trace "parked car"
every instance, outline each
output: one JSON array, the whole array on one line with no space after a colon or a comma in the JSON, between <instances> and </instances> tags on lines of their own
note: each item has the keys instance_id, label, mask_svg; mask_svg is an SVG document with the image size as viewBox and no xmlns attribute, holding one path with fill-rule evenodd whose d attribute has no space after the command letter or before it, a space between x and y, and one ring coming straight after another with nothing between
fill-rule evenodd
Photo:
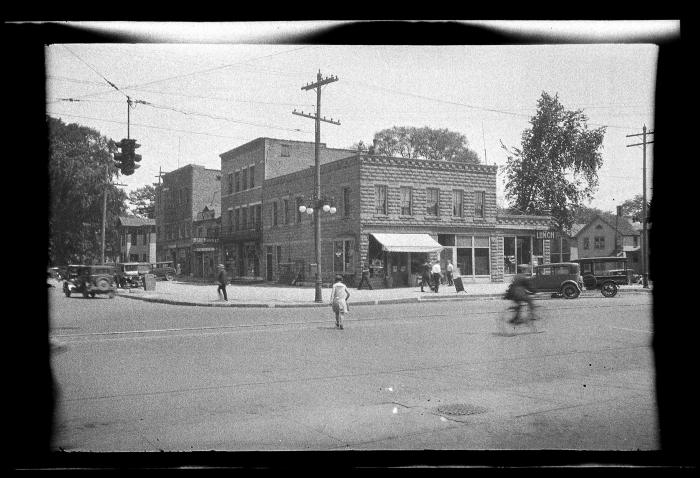
<instances>
[{"instance_id":1,"label":"parked car","mask_svg":"<svg viewBox=\"0 0 700 478\"><path fill-rule=\"evenodd\" d=\"M119 287L124 288L139 287L143 285L143 277L145 274L150 273L150 264L142 262L130 262L126 263L118 263L116 267L116 275L115 279Z\"/></svg>"},{"instance_id":2,"label":"parked car","mask_svg":"<svg viewBox=\"0 0 700 478\"><path fill-rule=\"evenodd\" d=\"M553 263L538 265L533 268L533 274L530 279L534 290L533 292L551 292L556 295L569 299L573 299L578 297L583 289L583 282L580 273L580 265L570 262L564 263Z\"/></svg>"},{"instance_id":3,"label":"parked car","mask_svg":"<svg viewBox=\"0 0 700 478\"><path fill-rule=\"evenodd\" d=\"M52 279L61 280L60 268L56 267L51 267L47 269L47 278Z\"/></svg>"},{"instance_id":4,"label":"parked car","mask_svg":"<svg viewBox=\"0 0 700 478\"><path fill-rule=\"evenodd\" d=\"M173 266L173 261L164 261L162 262L156 262L155 264L151 264L151 269L150 273L155 275L157 279L158 278L164 279L169 281L173 280L176 274L176 270Z\"/></svg>"},{"instance_id":5,"label":"parked car","mask_svg":"<svg viewBox=\"0 0 700 478\"><path fill-rule=\"evenodd\" d=\"M628 285L632 279L630 277L631 271L627 266L627 259L624 257L592 257L588 258L581 258L574 261L580 265L584 285L587 290L600 290L604 297L613 297L617 294L620 285Z\"/></svg>"},{"instance_id":6,"label":"parked car","mask_svg":"<svg viewBox=\"0 0 700 478\"><path fill-rule=\"evenodd\" d=\"M97 294L107 294L110 298L114 298L116 289L115 274L115 270L113 266L103 265L69 265L67 268L67 276L63 286L63 291L66 297L70 297L72 293L80 293L86 298L93 297Z\"/></svg>"}]
</instances>

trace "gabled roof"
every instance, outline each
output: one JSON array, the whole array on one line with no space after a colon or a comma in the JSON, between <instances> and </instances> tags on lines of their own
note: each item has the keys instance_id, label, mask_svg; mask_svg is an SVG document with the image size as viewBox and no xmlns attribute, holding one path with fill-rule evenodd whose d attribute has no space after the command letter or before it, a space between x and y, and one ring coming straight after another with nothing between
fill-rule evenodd
<instances>
[{"instance_id":1,"label":"gabled roof","mask_svg":"<svg viewBox=\"0 0 700 478\"><path fill-rule=\"evenodd\" d=\"M156 223L155 219L137 217L127 216L120 216L119 221L122 226L133 227L145 226L150 225L155 225Z\"/></svg>"},{"instance_id":2,"label":"gabled roof","mask_svg":"<svg viewBox=\"0 0 700 478\"><path fill-rule=\"evenodd\" d=\"M624 216L617 216L613 214L604 213L596 215L587 223L573 235L576 236L586 229L594 222L598 219L605 223L614 230L617 230L618 233L624 236L634 236L639 235L639 231L635 229L630 217Z\"/></svg>"}]
</instances>

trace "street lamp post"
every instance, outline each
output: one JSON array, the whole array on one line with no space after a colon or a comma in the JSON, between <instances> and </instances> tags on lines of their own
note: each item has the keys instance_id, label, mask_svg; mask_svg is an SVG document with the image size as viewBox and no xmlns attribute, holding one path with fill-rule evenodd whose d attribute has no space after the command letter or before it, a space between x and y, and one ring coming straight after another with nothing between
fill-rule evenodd
<instances>
[{"instance_id":1,"label":"street lamp post","mask_svg":"<svg viewBox=\"0 0 700 478\"><path fill-rule=\"evenodd\" d=\"M319 303L323 302L322 293L321 257L320 230L320 211L314 215L314 232L315 252L316 266L315 289L315 302ZM317 199L318 195L316 193L312 204L308 206L302 205L297 209L302 213L306 212L309 215L313 215L316 210L321 210L327 213L335 214L337 210L326 201Z\"/></svg>"}]
</instances>

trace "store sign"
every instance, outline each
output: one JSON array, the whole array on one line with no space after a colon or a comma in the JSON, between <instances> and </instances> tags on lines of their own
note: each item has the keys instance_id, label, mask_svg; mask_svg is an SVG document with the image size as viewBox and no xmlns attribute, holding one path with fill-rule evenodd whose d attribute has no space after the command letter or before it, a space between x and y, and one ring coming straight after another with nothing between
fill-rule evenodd
<instances>
[{"instance_id":1,"label":"store sign","mask_svg":"<svg viewBox=\"0 0 700 478\"><path fill-rule=\"evenodd\" d=\"M197 252L211 252L215 251L215 248L211 247L200 247L193 249Z\"/></svg>"},{"instance_id":2,"label":"store sign","mask_svg":"<svg viewBox=\"0 0 700 478\"><path fill-rule=\"evenodd\" d=\"M536 238L539 239L556 239L560 237L559 233L554 231L536 231Z\"/></svg>"}]
</instances>

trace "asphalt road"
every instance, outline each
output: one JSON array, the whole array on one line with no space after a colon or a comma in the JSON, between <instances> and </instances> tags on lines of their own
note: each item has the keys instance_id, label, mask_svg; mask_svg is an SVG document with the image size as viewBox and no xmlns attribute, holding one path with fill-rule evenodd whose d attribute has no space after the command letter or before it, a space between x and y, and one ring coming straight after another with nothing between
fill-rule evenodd
<instances>
[{"instance_id":1,"label":"asphalt road","mask_svg":"<svg viewBox=\"0 0 700 478\"><path fill-rule=\"evenodd\" d=\"M331 309L225 309L155 304L121 298L67 298L56 289L50 289L51 337L64 346L51 360L60 389L54 449L79 451L306 450L654 450L659 448L652 346L651 295L633 294L609 298L549 299L539 301L544 333L508 337L498 334L495 321L507 304L500 300L464 301L351 307L342 331L335 329Z\"/></svg>"}]
</instances>

